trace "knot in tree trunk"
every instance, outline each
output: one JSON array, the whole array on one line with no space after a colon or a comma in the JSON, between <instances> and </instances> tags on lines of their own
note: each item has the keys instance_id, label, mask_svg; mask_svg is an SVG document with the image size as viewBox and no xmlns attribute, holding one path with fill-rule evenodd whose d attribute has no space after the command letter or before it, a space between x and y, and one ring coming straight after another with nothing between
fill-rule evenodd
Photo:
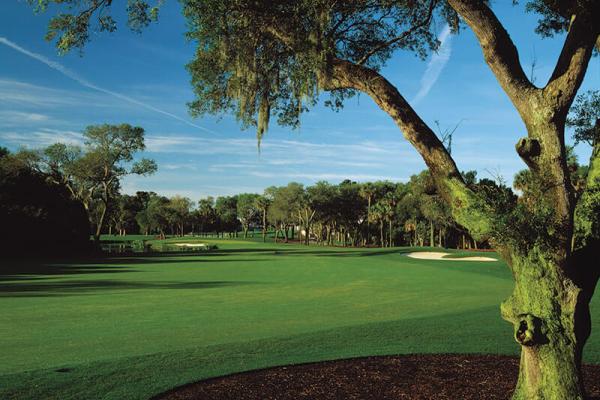
<instances>
[{"instance_id":1,"label":"knot in tree trunk","mask_svg":"<svg viewBox=\"0 0 600 400\"><path fill-rule=\"evenodd\" d=\"M546 329L541 319L531 314L520 314L515 325L515 340L523 346L529 347L548 343L548 339L546 336Z\"/></svg>"},{"instance_id":2,"label":"knot in tree trunk","mask_svg":"<svg viewBox=\"0 0 600 400\"><path fill-rule=\"evenodd\" d=\"M534 158L539 156L541 153L541 146L538 140L524 137L519 140L516 145L516 150L520 157L531 167L533 163Z\"/></svg>"}]
</instances>

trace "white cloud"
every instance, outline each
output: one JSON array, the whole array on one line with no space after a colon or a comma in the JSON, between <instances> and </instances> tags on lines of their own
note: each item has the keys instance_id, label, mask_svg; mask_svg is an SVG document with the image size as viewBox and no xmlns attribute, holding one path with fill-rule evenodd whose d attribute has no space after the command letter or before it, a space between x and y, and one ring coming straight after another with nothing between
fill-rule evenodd
<instances>
[{"instance_id":1,"label":"white cloud","mask_svg":"<svg viewBox=\"0 0 600 400\"><path fill-rule=\"evenodd\" d=\"M196 171L200 168L198 168L198 163L188 162L190 163L162 163L160 166L161 169L170 170L172 171L177 170L185 170Z\"/></svg>"},{"instance_id":2,"label":"white cloud","mask_svg":"<svg viewBox=\"0 0 600 400\"><path fill-rule=\"evenodd\" d=\"M13 146L20 147L35 148L44 147L59 142L67 144L82 145L84 141L81 132L50 129L43 128L26 133L10 131L0 131L0 139L4 142Z\"/></svg>"},{"instance_id":3,"label":"white cloud","mask_svg":"<svg viewBox=\"0 0 600 400\"><path fill-rule=\"evenodd\" d=\"M36 123L47 122L50 118L46 115L38 113L33 113L18 111L0 111L0 126L7 126L20 125L24 123Z\"/></svg>"},{"instance_id":4,"label":"white cloud","mask_svg":"<svg viewBox=\"0 0 600 400\"><path fill-rule=\"evenodd\" d=\"M56 89L40 86L18 81L4 79L0 79L0 104L5 104L38 108L43 107L68 106L72 106L84 104L93 104L96 106L105 106L109 104L100 102L97 96L92 96L86 93Z\"/></svg>"},{"instance_id":5,"label":"white cloud","mask_svg":"<svg viewBox=\"0 0 600 400\"><path fill-rule=\"evenodd\" d=\"M314 182L323 180L332 181L341 181L347 179L355 181L371 181L386 180L398 182L399 181L404 182L409 179L405 177L399 177L384 175L361 174L351 173L302 173L286 172L280 173L258 172L250 172L250 175L262 178L277 178L298 179L314 181Z\"/></svg>"},{"instance_id":6,"label":"white cloud","mask_svg":"<svg viewBox=\"0 0 600 400\"><path fill-rule=\"evenodd\" d=\"M303 160L321 158L325 162L331 158L348 158L343 161L355 165L366 162L364 160L377 161L380 157L388 155L401 156L409 159L418 157L408 143L403 140L383 142L371 142L367 141L351 144L318 143L286 140L264 140L261 145L261 155L257 151L256 139L234 138L209 138L185 135L149 135L146 139L147 151L157 153L174 153L204 155L242 155L273 164L299 164Z\"/></svg>"},{"instance_id":7,"label":"white cloud","mask_svg":"<svg viewBox=\"0 0 600 400\"><path fill-rule=\"evenodd\" d=\"M445 66L450 58L452 49L452 38L449 25L447 23L440 33L437 38L440 43L440 46L437 52L432 55L425 72L421 80L420 88L418 92L411 102L414 106L425 98L439 77Z\"/></svg>"}]
</instances>

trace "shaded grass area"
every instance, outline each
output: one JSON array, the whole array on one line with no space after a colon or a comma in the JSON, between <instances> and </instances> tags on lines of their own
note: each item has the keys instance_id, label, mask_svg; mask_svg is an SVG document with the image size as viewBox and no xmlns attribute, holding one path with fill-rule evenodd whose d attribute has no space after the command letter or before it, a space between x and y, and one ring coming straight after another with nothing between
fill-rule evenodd
<instances>
[{"instance_id":1,"label":"shaded grass area","mask_svg":"<svg viewBox=\"0 0 600 400\"><path fill-rule=\"evenodd\" d=\"M182 384L214 376L277 365L361 356L407 353L483 353L514 354L518 349L511 338L512 328L499 318L499 302L510 293L512 282L504 263L417 260L406 257L407 248L375 249L329 248L266 244L249 241L215 240L201 239L220 248L207 253L157 254L44 265L10 263L0 269L0 339L3 361L0 365L0 399L96 399L143 399ZM600 341L593 332L585 361L600 363Z\"/></svg>"}]
</instances>

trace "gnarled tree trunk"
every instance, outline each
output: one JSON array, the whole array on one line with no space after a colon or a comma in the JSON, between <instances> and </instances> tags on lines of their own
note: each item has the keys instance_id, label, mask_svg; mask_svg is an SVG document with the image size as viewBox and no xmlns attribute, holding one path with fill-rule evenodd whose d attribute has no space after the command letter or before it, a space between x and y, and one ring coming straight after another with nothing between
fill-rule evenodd
<instances>
[{"instance_id":1,"label":"gnarled tree trunk","mask_svg":"<svg viewBox=\"0 0 600 400\"><path fill-rule=\"evenodd\" d=\"M501 313L504 319L513 324L515 340L521 345L521 364L518 382L512 399L584 399L583 384L580 373L583 347L590 333L591 325L589 310L589 303L593 289L582 287L567 271L581 266L568 266L574 260L564 259L555 260L547 249L532 248L526 255L512 255L509 260L515 280L514 292L501 306Z\"/></svg>"}]
</instances>

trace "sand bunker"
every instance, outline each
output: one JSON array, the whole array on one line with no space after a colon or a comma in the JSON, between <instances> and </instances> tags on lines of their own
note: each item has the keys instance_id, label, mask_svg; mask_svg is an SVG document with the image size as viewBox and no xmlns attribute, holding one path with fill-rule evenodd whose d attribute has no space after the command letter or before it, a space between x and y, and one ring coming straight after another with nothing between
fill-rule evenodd
<instances>
[{"instance_id":1,"label":"sand bunker","mask_svg":"<svg viewBox=\"0 0 600 400\"><path fill-rule=\"evenodd\" d=\"M419 259L437 260L456 261L497 261L495 258L478 256L459 257L459 258L454 257L450 258L444 257L451 253L439 252L413 252L406 255L409 257Z\"/></svg>"},{"instance_id":2,"label":"sand bunker","mask_svg":"<svg viewBox=\"0 0 600 400\"><path fill-rule=\"evenodd\" d=\"M176 243L173 245L180 247L198 248L202 247L207 247L207 244L203 243Z\"/></svg>"}]
</instances>

